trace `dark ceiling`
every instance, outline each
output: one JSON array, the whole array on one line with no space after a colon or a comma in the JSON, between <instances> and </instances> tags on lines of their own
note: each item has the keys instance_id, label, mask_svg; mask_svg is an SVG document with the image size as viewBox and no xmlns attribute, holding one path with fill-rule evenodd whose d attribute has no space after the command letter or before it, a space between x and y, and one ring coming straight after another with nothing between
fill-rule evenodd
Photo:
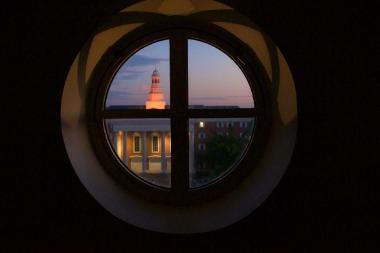
<instances>
[{"instance_id":1,"label":"dark ceiling","mask_svg":"<svg viewBox=\"0 0 380 253\"><path fill-rule=\"evenodd\" d=\"M314 252L347 251L362 252L367 247L376 246L375 238L379 236L379 193L378 188L380 164L378 156L380 141L376 119L380 115L378 67L379 38L375 25L375 18L369 14L370 7L361 2L340 4L329 1L224 1L250 17L268 33L283 52L293 73L297 89L299 112L299 131L294 155L286 175L270 197L251 215L238 223L218 231L197 235L167 235L145 231L126 224L111 215L96 202L82 185L73 170L64 149L60 126L60 100L66 75L76 54L89 36L102 21L125 6L125 0L42 1L33 0L5 4L0 11L2 19L1 53L3 69L1 111L4 118L1 154L1 186L5 188L0 193L0 225L2 233L0 248L7 247L1 252L16 251L21 247L40 252L112 252L117 251L162 252L210 252L223 250L239 252Z\"/></svg>"}]
</instances>

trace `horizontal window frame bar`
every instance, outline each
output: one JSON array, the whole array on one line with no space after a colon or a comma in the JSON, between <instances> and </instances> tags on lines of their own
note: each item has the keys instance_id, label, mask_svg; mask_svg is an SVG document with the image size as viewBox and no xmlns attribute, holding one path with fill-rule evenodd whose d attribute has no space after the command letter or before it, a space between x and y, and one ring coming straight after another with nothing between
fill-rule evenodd
<instances>
[{"instance_id":1,"label":"horizontal window frame bar","mask_svg":"<svg viewBox=\"0 0 380 253\"><path fill-rule=\"evenodd\" d=\"M188 113L188 118L236 118L253 117L257 116L255 108L238 108L236 109L189 109L187 115Z\"/></svg>"},{"instance_id":2,"label":"horizontal window frame bar","mask_svg":"<svg viewBox=\"0 0 380 253\"><path fill-rule=\"evenodd\" d=\"M180 111L175 111L171 109L151 109L147 110L143 109L121 109L107 110L102 113L104 119L117 119L140 118L176 118L180 117L191 118L236 118L253 117L257 116L257 112L255 108L238 108L234 109L189 109L182 112Z\"/></svg>"},{"instance_id":3,"label":"horizontal window frame bar","mask_svg":"<svg viewBox=\"0 0 380 253\"><path fill-rule=\"evenodd\" d=\"M104 119L118 119L139 118L168 118L172 117L172 110L166 109L148 109L150 110L142 109L114 109L112 110L107 110L102 113Z\"/></svg>"}]
</instances>

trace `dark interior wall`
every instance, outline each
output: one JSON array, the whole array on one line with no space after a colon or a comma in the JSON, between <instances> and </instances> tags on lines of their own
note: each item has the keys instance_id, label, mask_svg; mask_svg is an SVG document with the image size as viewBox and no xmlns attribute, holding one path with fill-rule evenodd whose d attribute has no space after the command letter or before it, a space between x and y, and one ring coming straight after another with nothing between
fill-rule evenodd
<instances>
[{"instance_id":1,"label":"dark interior wall","mask_svg":"<svg viewBox=\"0 0 380 253\"><path fill-rule=\"evenodd\" d=\"M4 116L2 125L5 129L1 147L1 166L0 225L3 234L0 239L7 252L21 247L52 252L62 249L92 249L99 252L124 249L157 252L183 252L227 250L241 252L257 252L331 251L335 249L356 251L374 245L379 227L379 192L376 186L379 176L379 135L375 120L380 111L378 99L379 89L376 60L379 42L374 17L368 14L371 7L359 2L355 4L305 1L223 1L250 17L268 33L283 52L293 73L297 89L299 113L299 131L294 155L286 175L270 197L249 217L225 229L205 234L173 236L145 231L123 223L103 209L82 186L72 168L64 148L60 126L60 100L66 75L77 52L96 27L108 16L124 7L126 0L84 0L79 3L75 1L28 1L5 5L0 11L5 19L0 47L3 68L1 111Z\"/></svg>"}]
</instances>

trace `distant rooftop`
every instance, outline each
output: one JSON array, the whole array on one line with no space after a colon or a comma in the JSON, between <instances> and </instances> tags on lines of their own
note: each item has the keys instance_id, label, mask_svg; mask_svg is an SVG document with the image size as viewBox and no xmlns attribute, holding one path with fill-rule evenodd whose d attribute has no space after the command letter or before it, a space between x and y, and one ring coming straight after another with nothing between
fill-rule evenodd
<instances>
[{"instance_id":1,"label":"distant rooftop","mask_svg":"<svg viewBox=\"0 0 380 253\"><path fill-rule=\"evenodd\" d=\"M189 105L189 109L235 109L240 107L235 105L227 106L215 106L197 105ZM111 105L113 106L109 106L105 109L109 110L113 110L130 109L145 109L145 105ZM165 108L166 109L170 109L170 105L166 105Z\"/></svg>"},{"instance_id":2,"label":"distant rooftop","mask_svg":"<svg viewBox=\"0 0 380 253\"><path fill-rule=\"evenodd\" d=\"M189 105L189 108L192 109L235 109L240 107L236 105L224 106L214 106L198 105Z\"/></svg>"}]
</instances>

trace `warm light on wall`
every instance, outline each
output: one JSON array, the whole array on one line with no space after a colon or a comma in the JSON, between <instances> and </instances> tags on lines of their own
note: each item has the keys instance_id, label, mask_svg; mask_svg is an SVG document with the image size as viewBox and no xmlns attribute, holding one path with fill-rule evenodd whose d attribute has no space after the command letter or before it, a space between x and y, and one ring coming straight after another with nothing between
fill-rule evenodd
<instances>
[{"instance_id":1,"label":"warm light on wall","mask_svg":"<svg viewBox=\"0 0 380 253\"><path fill-rule=\"evenodd\" d=\"M168 137L169 141L168 140L169 147L169 152L171 155L171 136L169 133L169 139Z\"/></svg>"},{"instance_id":2,"label":"warm light on wall","mask_svg":"<svg viewBox=\"0 0 380 253\"><path fill-rule=\"evenodd\" d=\"M165 106L166 102L162 100L163 101L146 101L146 109L165 109Z\"/></svg>"},{"instance_id":3,"label":"warm light on wall","mask_svg":"<svg viewBox=\"0 0 380 253\"><path fill-rule=\"evenodd\" d=\"M122 151L123 146L122 148L123 141L122 139L123 135L122 131L120 131L118 132L117 141L117 154L120 159L122 159L122 152L123 150Z\"/></svg>"}]
</instances>

